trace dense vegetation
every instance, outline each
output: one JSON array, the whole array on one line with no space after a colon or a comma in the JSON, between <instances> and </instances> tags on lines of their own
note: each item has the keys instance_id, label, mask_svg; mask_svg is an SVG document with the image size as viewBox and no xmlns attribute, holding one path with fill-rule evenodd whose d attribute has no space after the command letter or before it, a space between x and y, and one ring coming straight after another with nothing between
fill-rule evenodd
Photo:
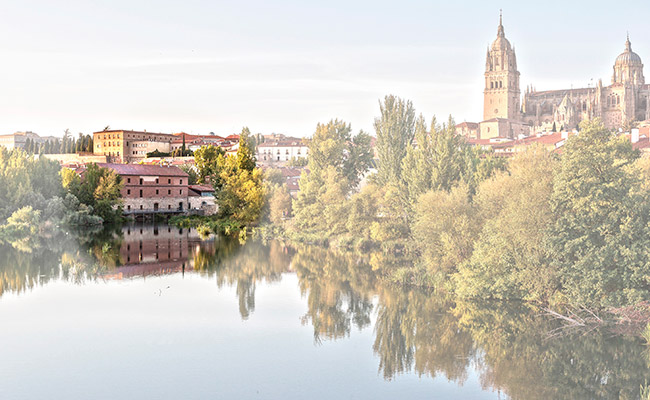
<instances>
[{"instance_id":1,"label":"dense vegetation","mask_svg":"<svg viewBox=\"0 0 650 400\"><path fill-rule=\"evenodd\" d=\"M629 141L606 130L599 120L583 122L579 134L569 138L561 153L534 146L518 153L507 162L472 148L455 132L453 119L441 125L434 118L428 129L422 116L416 118L412 103L388 95L380 105L381 115L375 121L378 160L377 173L366 176L371 161L370 138L362 132L352 137L349 125L339 121L319 125L311 141L307 173L302 176L298 196L291 204L276 184L270 192L269 219L274 225L269 231L286 235L295 241L318 243L345 249L374 250L374 266L396 282L432 287L463 298L521 299L549 304L579 304L591 307L624 306L650 298L650 183L650 163L633 150ZM291 213L294 219L280 218ZM365 183L358 189L363 176Z\"/></svg>"},{"instance_id":2,"label":"dense vegetation","mask_svg":"<svg viewBox=\"0 0 650 400\"><path fill-rule=\"evenodd\" d=\"M196 168L196 172L191 174L190 179L200 184L209 183L215 188L218 211L216 215L203 217L199 216L189 217L184 216L173 218L171 222L180 226L191 226L196 227L203 233L241 233L244 237L246 233L246 227L257 223L260 218L266 199L265 189L262 170L256 167L255 148L254 141L248 128L243 128L240 137L236 157L227 156L222 148L215 146L203 146L194 153Z\"/></svg>"},{"instance_id":3,"label":"dense vegetation","mask_svg":"<svg viewBox=\"0 0 650 400\"><path fill-rule=\"evenodd\" d=\"M114 222L122 218L119 203L120 177L111 171L89 163L85 179L81 180L77 173L71 170L61 169L58 163L45 158L31 155L19 149L11 151L0 149L0 243L6 242L25 251L30 251L42 238L50 236L63 227L88 226Z\"/></svg>"}]
</instances>

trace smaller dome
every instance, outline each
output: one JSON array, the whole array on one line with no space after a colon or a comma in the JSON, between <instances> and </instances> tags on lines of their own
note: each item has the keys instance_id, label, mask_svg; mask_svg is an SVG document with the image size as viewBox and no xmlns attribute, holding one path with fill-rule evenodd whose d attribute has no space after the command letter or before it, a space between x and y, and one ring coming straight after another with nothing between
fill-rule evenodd
<instances>
[{"instance_id":1,"label":"smaller dome","mask_svg":"<svg viewBox=\"0 0 650 400\"><path fill-rule=\"evenodd\" d=\"M617 65L622 64L630 65L635 64L642 64L642 61L639 55L632 51L631 47L631 43L628 38L626 41L626 47L624 52L617 57L615 62Z\"/></svg>"}]
</instances>

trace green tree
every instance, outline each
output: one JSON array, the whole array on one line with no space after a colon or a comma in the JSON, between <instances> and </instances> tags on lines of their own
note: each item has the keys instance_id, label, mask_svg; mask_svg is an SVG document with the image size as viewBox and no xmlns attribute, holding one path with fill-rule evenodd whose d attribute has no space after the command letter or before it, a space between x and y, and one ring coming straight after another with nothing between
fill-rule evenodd
<instances>
[{"instance_id":1,"label":"green tree","mask_svg":"<svg viewBox=\"0 0 650 400\"><path fill-rule=\"evenodd\" d=\"M254 139L255 138L251 137L250 130L246 127L244 127L240 135L239 140L239 144L237 152L238 167L240 170L244 170L253 171L256 166L256 160L254 143Z\"/></svg>"},{"instance_id":2,"label":"green tree","mask_svg":"<svg viewBox=\"0 0 650 400\"><path fill-rule=\"evenodd\" d=\"M378 179L381 184L393 183L401 181L402 175L402 161L406 155L407 148L412 142L414 138L415 112L411 101L407 101L393 95L389 95L385 97L383 102L380 101L380 117L376 118L374 124L377 139L376 148L379 160L378 171Z\"/></svg>"},{"instance_id":3,"label":"green tree","mask_svg":"<svg viewBox=\"0 0 650 400\"><path fill-rule=\"evenodd\" d=\"M632 166L638 155L626 138L613 136L602 124L600 120L582 121L579 135L571 136L564 147L559 169L555 178L551 203L554 220L549 236L552 265L560 270L563 292L571 303L599 306L629 304L647 297L650 281L648 252L650 248L650 237L648 227L650 213L648 193L635 190L641 186L640 175Z\"/></svg>"},{"instance_id":4,"label":"green tree","mask_svg":"<svg viewBox=\"0 0 650 400\"><path fill-rule=\"evenodd\" d=\"M101 217L105 223L112 223L120 220L122 212L121 201L121 191L123 184L120 176L111 169L100 167L94 163L87 164L82 180L70 176L70 172L62 172L62 177L67 190L72 194L83 204L92 208L95 214Z\"/></svg>"},{"instance_id":5,"label":"green tree","mask_svg":"<svg viewBox=\"0 0 650 400\"><path fill-rule=\"evenodd\" d=\"M209 177L218 176L219 169L219 165L225 161L225 152L222 147L211 145L203 146L199 149L195 151L194 156L198 176L196 181L200 184L206 183L208 178ZM218 182L212 182L212 183L216 190L218 187Z\"/></svg>"},{"instance_id":6,"label":"green tree","mask_svg":"<svg viewBox=\"0 0 650 400\"><path fill-rule=\"evenodd\" d=\"M476 242L474 252L468 255L460 265L456 281L456 292L460 297L512 299L523 299L533 301L548 301L557 291L557 272L549 263L549 256L546 245L546 231L553 222L550 200L553 189L553 175L556 165L553 155L542 147L533 147L516 155L510 164L509 173L499 173L493 178L480 184L474 202L476 210L475 223L482 224L482 231L475 232L471 237Z\"/></svg>"}]
</instances>

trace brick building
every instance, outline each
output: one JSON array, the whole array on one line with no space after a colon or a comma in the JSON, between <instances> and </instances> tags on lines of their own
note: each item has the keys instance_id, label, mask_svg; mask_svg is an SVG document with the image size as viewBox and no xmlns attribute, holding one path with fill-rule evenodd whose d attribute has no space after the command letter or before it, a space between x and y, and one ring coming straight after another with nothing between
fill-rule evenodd
<instances>
[{"instance_id":1,"label":"brick building","mask_svg":"<svg viewBox=\"0 0 650 400\"><path fill-rule=\"evenodd\" d=\"M188 211L190 207L188 196L188 174L179 168L172 166L123 164L106 164L100 163L99 166L111 169L121 176L124 184L122 191L124 214L155 213L180 213Z\"/></svg>"}]
</instances>

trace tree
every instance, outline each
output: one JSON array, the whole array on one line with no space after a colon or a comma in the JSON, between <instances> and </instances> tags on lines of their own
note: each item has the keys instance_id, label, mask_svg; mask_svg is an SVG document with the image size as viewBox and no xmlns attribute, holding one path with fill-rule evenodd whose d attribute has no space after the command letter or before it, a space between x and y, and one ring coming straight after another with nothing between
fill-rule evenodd
<instances>
[{"instance_id":1,"label":"tree","mask_svg":"<svg viewBox=\"0 0 650 400\"><path fill-rule=\"evenodd\" d=\"M379 160L378 171L378 179L381 184L386 184L390 182L400 182L402 175L402 161L406 154L407 146L412 143L414 136L415 112L411 101L407 101L393 95L389 95L384 98L384 101L379 103L381 116L375 119L374 125L376 133L377 141L376 148Z\"/></svg>"},{"instance_id":2,"label":"tree","mask_svg":"<svg viewBox=\"0 0 650 400\"><path fill-rule=\"evenodd\" d=\"M402 173L410 204L415 204L420 195L430 190L439 190L448 191L462 179L467 169L465 157L470 150L463 139L456 134L454 122L450 115L447 124L438 125L435 116L431 122L430 133L426 132L426 127L422 116L417 120L415 131L415 143L408 143L406 155L402 163Z\"/></svg>"},{"instance_id":3,"label":"tree","mask_svg":"<svg viewBox=\"0 0 650 400\"><path fill-rule=\"evenodd\" d=\"M351 125L339 120L331 120L326 124L317 124L316 130L309 144L308 169L312 172L319 173L331 165L344 176L349 190L357 186L362 175L368 170L372 163L371 137L361 130L357 135L353 136L351 132Z\"/></svg>"},{"instance_id":4,"label":"tree","mask_svg":"<svg viewBox=\"0 0 650 400\"><path fill-rule=\"evenodd\" d=\"M254 138L251 137L250 130L246 127L244 127L240 135L239 140L239 144L237 152L238 168L244 170L252 171L256 166L256 160L254 144Z\"/></svg>"},{"instance_id":5,"label":"tree","mask_svg":"<svg viewBox=\"0 0 650 400\"><path fill-rule=\"evenodd\" d=\"M206 183L208 177L218 176L219 167L225 160L225 152L221 147L212 145L204 146L194 152L194 157L198 176L197 183L201 184ZM214 188L218 189L218 182L212 182Z\"/></svg>"},{"instance_id":6,"label":"tree","mask_svg":"<svg viewBox=\"0 0 650 400\"><path fill-rule=\"evenodd\" d=\"M554 220L549 233L549 245L552 265L559 270L562 278L562 290L570 303L599 306L630 304L647 297L650 280L648 273L650 241L649 223L650 205L648 192L635 190L641 186L640 176L632 166L638 155L626 138L612 136L599 119L581 122L579 135L571 136L564 147L559 169L554 181L551 204Z\"/></svg>"},{"instance_id":7,"label":"tree","mask_svg":"<svg viewBox=\"0 0 650 400\"><path fill-rule=\"evenodd\" d=\"M308 172L304 171L299 182L300 190L293 204L296 225L301 229L326 234L340 233L345 230L346 217L343 211L344 204L349 193L357 186L361 176L368 168L372 161L370 145L370 137L362 131L352 138L350 125L338 120L332 120L326 124L319 123L309 145Z\"/></svg>"},{"instance_id":8,"label":"tree","mask_svg":"<svg viewBox=\"0 0 650 400\"><path fill-rule=\"evenodd\" d=\"M413 235L417 247L422 255L421 260L428 274L433 280L434 285L440 287L457 269L459 265L471 256L475 240L480 230L479 221L475 214L475 207L470 201L468 185L455 186L450 192L439 190L431 190L420 197L416 207L416 217L413 226Z\"/></svg>"},{"instance_id":9,"label":"tree","mask_svg":"<svg viewBox=\"0 0 650 400\"><path fill-rule=\"evenodd\" d=\"M120 176L111 169L100 167L94 163L87 164L87 166L82 179L78 179L71 176L70 172L66 171L61 173L64 184L67 190L75 196L80 202L92 208L96 214L102 218L105 223L112 223L120 220L122 212L121 203L121 189L123 184Z\"/></svg>"},{"instance_id":10,"label":"tree","mask_svg":"<svg viewBox=\"0 0 650 400\"><path fill-rule=\"evenodd\" d=\"M252 171L247 169L239 168L239 160L235 157L226 157L222 162L218 172L218 180L220 183L220 189L217 195L217 199L219 207L219 217L236 221L246 226L256 223L258 221L265 203L265 193L263 185L261 169L255 167Z\"/></svg>"},{"instance_id":11,"label":"tree","mask_svg":"<svg viewBox=\"0 0 650 400\"><path fill-rule=\"evenodd\" d=\"M557 290L557 271L550 265L546 239L547 228L553 223L550 200L553 189L553 174L556 167L553 154L541 147L530 147L527 151L518 154L512 159L508 173L499 173L493 178L480 184L474 202L476 210L474 220L483 229L470 236L476 242L474 250L460 265L456 281L456 292L460 297L469 298L523 299L531 301L549 301Z\"/></svg>"}]
</instances>

